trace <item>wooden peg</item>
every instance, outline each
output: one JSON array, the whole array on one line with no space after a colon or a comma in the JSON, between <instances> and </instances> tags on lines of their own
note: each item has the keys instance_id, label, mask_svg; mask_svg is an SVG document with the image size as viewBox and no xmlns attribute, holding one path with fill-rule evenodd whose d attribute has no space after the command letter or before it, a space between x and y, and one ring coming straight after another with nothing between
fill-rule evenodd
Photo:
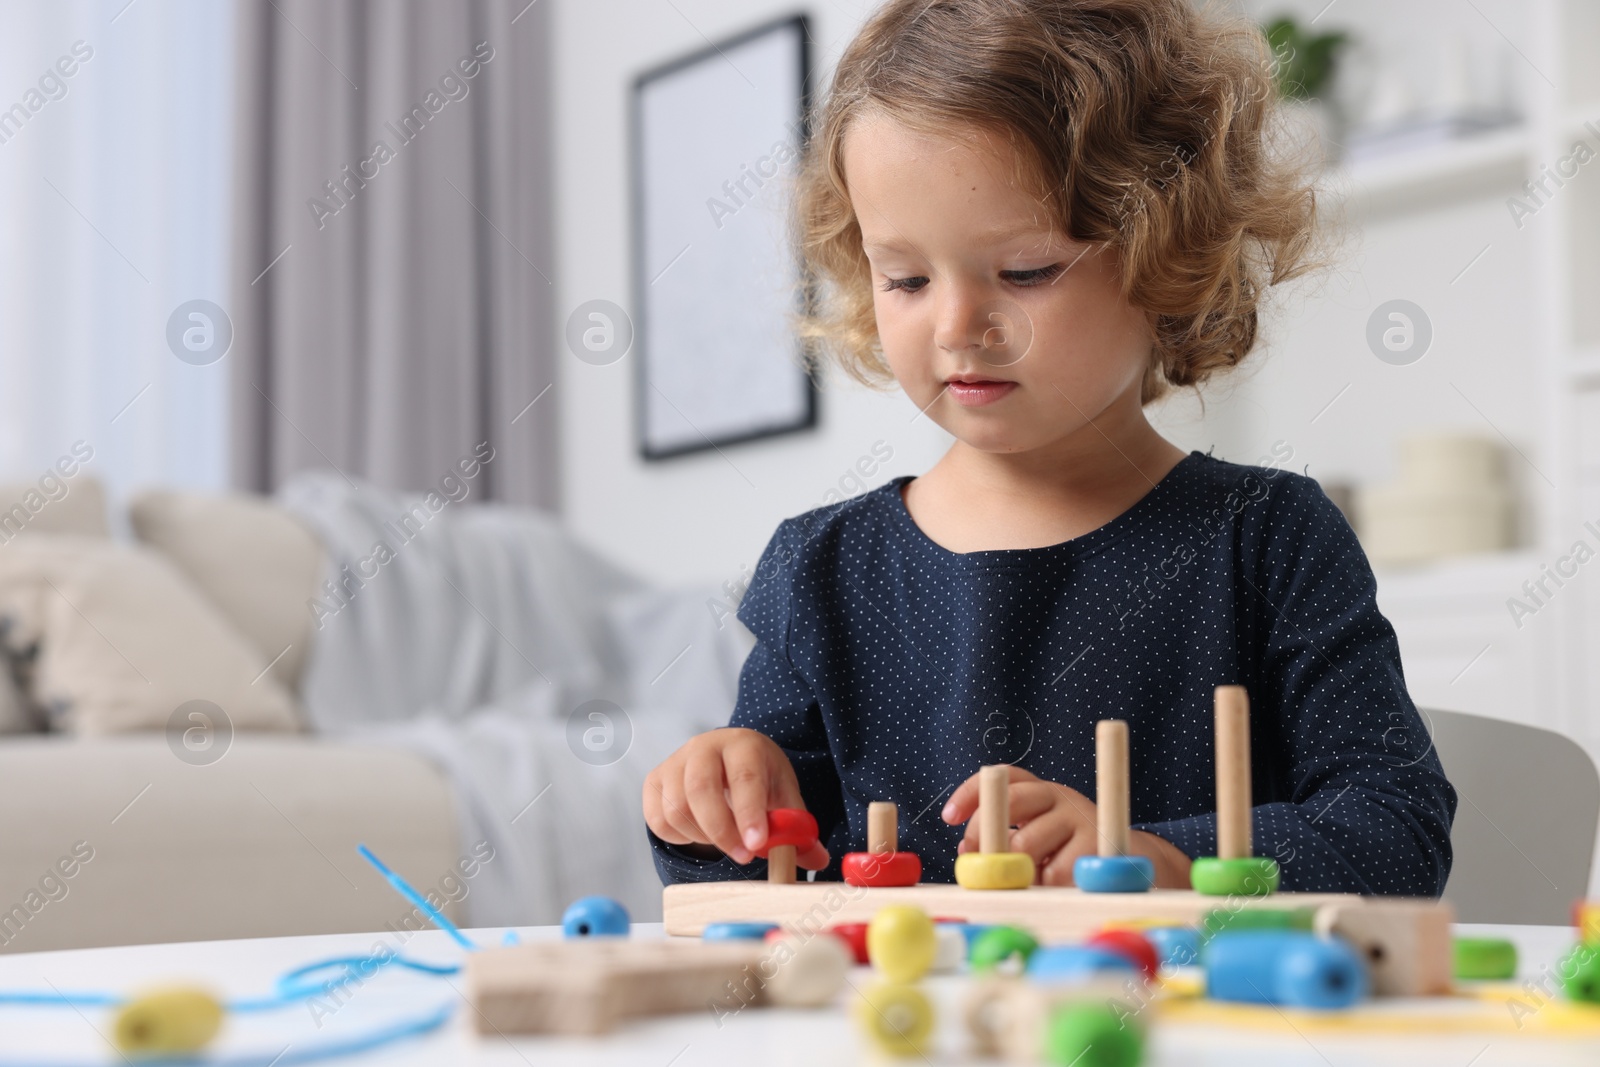
<instances>
[{"instance_id":1,"label":"wooden peg","mask_svg":"<svg viewBox=\"0 0 1600 1067\"><path fill-rule=\"evenodd\" d=\"M1103 856L1122 856L1128 853L1130 814L1128 737L1127 722L1120 720L1101 720L1096 726L1096 759L1097 769L1096 798L1098 841L1098 855Z\"/></svg>"},{"instance_id":2,"label":"wooden peg","mask_svg":"<svg viewBox=\"0 0 1600 1067\"><path fill-rule=\"evenodd\" d=\"M768 857L768 882L780 884L794 884L797 879L797 851L794 845L780 845L771 847Z\"/></svg>"},{"instance_id":3,"label":"wooden peg","mask_svg":"<svg viewBox=\"0 0 1600 1067\"><path fill-rule=\"evenodd\" d=\"M868 809L868 851L872 853L892 853L897 851L897 806L894 802L882 801L870 802Z\"/></svg>"},{"instance_id":4,"label":"wooden peg","mask_svg":"<svg viewBox=\"0 0 1600 1067\"><path fill-rule=\"evenodd\" d=\"M1033 882L1036 872L1031 856L1027 853L1010 851L1009 766L1002 764L981 767L979 774L979 851L958 855L954 870L958 884L967 889L991 890L1028 888Z\"/></svg>"},{"instance_id":5,"label":"wooden peg","mask_svg":"<svg viewBox=\"0 0 1600 1067\"><path fill-rule=\"evenodd\" d=\"M1218 685L1215 690L1215 709L1218 857L1225 860L1249 858L1252 854L1251 807L1252 802L1248 697L1245 688L1239 685Z\"/></svg>"},{"instance_id":6,"label":"wooden peg","mask_svg":"<svg viewBox=\"0 0 1600 1067\"><path fill-rule=\"evenodd\" d=\"M979 815L980 819L979 852L988 854L1009 852L1010 832L1009 801L1009 766L1001 764L982 767L980 771L979 792Z\"/></svg>"}]
</instances>

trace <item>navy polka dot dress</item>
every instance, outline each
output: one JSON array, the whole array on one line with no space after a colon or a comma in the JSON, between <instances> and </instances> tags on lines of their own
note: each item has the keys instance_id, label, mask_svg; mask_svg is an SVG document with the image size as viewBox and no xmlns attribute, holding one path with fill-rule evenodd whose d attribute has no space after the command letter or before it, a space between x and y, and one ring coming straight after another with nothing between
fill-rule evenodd
<instances>
[{"instance_id":1,"label":"navy polka dot dress","mask_svg":"<svg viewBox=\"0 0 1600 1067\"><path fill-rule=\"evenodd\" d=\"M1195 857L1216 854L1213 691L1216 684L1244 684L1251 704L1255 853L1279 861L1284 889L1438 896L1452 865L1449 832L1457 802L1405 685L1394 630L1376 607L1373 573L1347 521L1312 478L1271 467L1240 465L1192 451L1130 509L1096 530L1050 547L953 553L934 542L914 523L902 500L904 474L865 494L785 520L767 546L736 615L758 639L742 669L731 725L761 730L786 750L833 862L818 878L837 879L843 854L866 849L866 805L881 798L900 806L900 848L921 856L925 881L951 882L962 827L945 825L938 813L955 787L985 764L1007 762L1095 797L1093 730L1101 717L1129 722L1133 822ZM698 859L649 835L663 882L764 877L764 864Z\"/></svg>"}]
</instances>

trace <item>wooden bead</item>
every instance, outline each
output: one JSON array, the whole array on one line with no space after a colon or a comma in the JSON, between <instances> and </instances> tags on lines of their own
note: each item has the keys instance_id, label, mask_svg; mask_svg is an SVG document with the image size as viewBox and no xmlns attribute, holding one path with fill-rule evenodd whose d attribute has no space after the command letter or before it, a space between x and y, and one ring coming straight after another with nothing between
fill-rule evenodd
<instances>
[{"instance_id":1,"label":"wooden bead","mask_svg":"<svg viewBox=\"0 0 1600 1067\"><path fill-rule=\"evenodd\" d=\"M820 1007L832 1002L845 985L852 960L850 951L840 939L825 933L803 938L787 932L773 941L762 973L771 975L765 978L765 991L771 1004L788 1007Z\"/></svg>"},{"instance_id":2,"label":"wooden bead","mask_svg":"<svg viewBox=\"0 0 1600 1067\"><path fill-rule=\"evenodd\" d=\"M913 982L924 976L932 965L937 951L937 939L933 922L922 909L908 905L888 905L878 910L866 927L868 954L872 964L892 982Z\"/></svg>"},{"instance_id":3,"label":"wooden bead","mask_svg":"<svg viewBox=\"0 0 1600 1067\"><path fill-rule=\"evenodd\" d=\"M1320 1009L1345 1008L1366 994L1367 982L1364 966L1349 946L1340 939L1323 938L1309 932L1289 930L1252 930L1220 933L1207 944L1203 955L1208 996L1214 999Z\"/></svg>"},{"instance_id":4,"label":"wooden bead","mask_svg":"<svg viewBox=\"0 0 1600 1067\"><path fill-rule=\"evenodd\" d=\"M204 1049L219 1031L224 1017L224 1010L219 1000L204 990L184 986L148 992L123 1005L116 1014L113 1024L113 1044L121 1053L137 1055L195 1053Z\"/></svg>"}]
</instances>

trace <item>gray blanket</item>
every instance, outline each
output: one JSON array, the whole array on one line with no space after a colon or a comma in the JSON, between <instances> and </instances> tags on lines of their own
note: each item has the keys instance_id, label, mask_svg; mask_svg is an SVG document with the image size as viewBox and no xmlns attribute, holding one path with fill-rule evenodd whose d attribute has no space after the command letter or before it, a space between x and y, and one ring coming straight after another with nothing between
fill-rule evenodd
<instances>
[{"instance_id":1,"label":"gray blanket","mask_svg":"<svg viewBox=\"0 0 1600 1067\"><path fill-rule=\"evenodd\" d=\"M569 901L592 892L615 896L642 922L660 918L660 889L646 844L639 797L645 773L693 733L727 724L740 667L752 641L716 585L658 589L576 542L548 512L385 492L321 472L301 475L283 487L278 498L318 533L328 557L326 593L312 606L319 623L302 683L302 702L313 729L345 739L405 746L432 758L454 785L463 851L486 839L496 852L472 883L466 904L471 925L553 924Z\"/></svg>"}]
</instances>

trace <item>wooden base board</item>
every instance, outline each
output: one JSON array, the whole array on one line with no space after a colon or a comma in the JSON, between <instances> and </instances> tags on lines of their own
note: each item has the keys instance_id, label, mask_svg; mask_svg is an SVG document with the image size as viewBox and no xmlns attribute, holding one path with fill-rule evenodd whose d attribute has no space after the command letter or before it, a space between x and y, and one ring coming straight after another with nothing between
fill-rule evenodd
<instances>
[{"instance_id":1,"label":"wooden base board","mask_svg":"<svg viewBox=\"0 0 1600 1067\"><path fill-rule=\"evenodd\" d=\"M977 891L950 884L924 884L900 888L864 888L836 882L773 884L762 881L681 883L663 888L664 928L668 935L699 936L707 923L726 921L766 921L811 932L837 923L869 921L878 909L889 904L914 904L932 916L962 919L976 923L1005 923L1025 927L1045 941L1079 940L1111 921L1163 919L1191 925L1212 909L1235 905L1285 908L1361 901L1362 897L1346 894L1279 893L1269 897L1248 899L1207 896L1188 890L1162 890L1130 894L1092 894L1073 887L1035 886L1025 890Z\"/></svg>"}]
</instances>

